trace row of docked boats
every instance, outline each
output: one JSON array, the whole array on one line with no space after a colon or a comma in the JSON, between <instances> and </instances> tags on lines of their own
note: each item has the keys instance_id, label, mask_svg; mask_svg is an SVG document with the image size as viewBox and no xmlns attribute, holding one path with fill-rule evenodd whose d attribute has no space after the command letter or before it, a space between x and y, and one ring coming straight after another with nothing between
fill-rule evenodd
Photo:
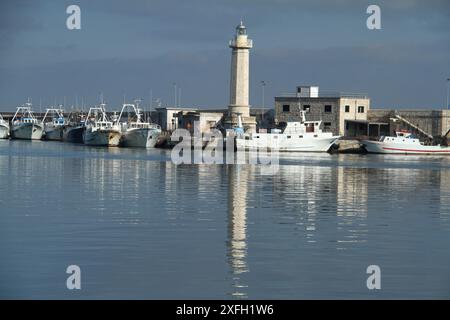
<instances>
[{"instance_id":1,"label":"row of docked boats","mask_svg":"<svg viewBox=\"0 0 450 320\"><path fill-rule=\"evenodd\" d=\"M283 129L271 129L270 132L248 133L244 134L240 115L238 113L238 124L235 129L236 137L236 145L238 149L248 150L269 149L275 149L279 151L296 152L328 152L331 148L342 136L336 136L329 132L323 132L321 129L321 121L306 121L305 115L304 111L300 111L301 120L297 122L287 122ZM410 132L405 130L396 131L394 136L381 136L378 141L368 140L362 140L361 145L368 153L385 154L400 154L443 155L450 155L450 147L442 145L427 145L422 142Z\"/></svg>"},{"instance_id":2,"label":"row of docked boats","mask_svg":"<svg viewBox=\"0 0 450 320\"><path fill-rule=\"evenodd\" d=\"M68 120L65 119L63 110L60 108L51 108L47 110L42 120L38 120L34 115L30 102L20 107L19 106L11 122L11 125L0 116L0 138L7 138L27 140L44 140L63 141L75 143L82 143L93 146L112 146L137 147L150 148L155 146L161 133L160 126L144 120L141 110L137 104L124 104L119 116L111 120L106 113L106 105L102 103L99 106L90 108L87 117L80 113L69 115Z\"/></svg>"}]
</instances>

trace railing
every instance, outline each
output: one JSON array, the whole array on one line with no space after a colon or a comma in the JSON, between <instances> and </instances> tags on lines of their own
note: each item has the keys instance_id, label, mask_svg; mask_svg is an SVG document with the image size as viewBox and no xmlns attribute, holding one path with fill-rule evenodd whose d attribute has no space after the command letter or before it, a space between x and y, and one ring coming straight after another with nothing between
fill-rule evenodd
<instances>
[{"instance_id":1,"label":"railing","mask_svg":"<svg viewBox=\"0 0 450 320\"><path fill-rule=\"evenodd\" d=\"M230 47L234 47L251 48L253 45L252 40L250 39L245 40L247 41L240 40L236 41L236 39L233 39L229 41L229 45Z\"/></svg>"}]
</instances>

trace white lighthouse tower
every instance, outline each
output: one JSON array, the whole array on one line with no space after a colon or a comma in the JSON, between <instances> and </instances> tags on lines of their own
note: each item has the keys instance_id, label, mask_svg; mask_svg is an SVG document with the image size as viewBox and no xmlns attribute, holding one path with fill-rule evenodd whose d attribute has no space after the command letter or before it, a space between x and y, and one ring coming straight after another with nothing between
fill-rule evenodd
<instances>
[{"instance_id":1,"label":"white lighthouse tower","mask_svg":"<svg viewBox=\"0 0 450 320\"><path fill-rule=\"evenodd\" d=\"M245 131L256 131L256 122L254 117L250 117L249 92L249 50L253 45L252 40L248 39L247 30L242 21L236 28L236 33L233 39L229 43L229 47L232 48L231 70L230 85L230 103L228 109L228 114L225 120L226 127L235 127L238 123L238 116L240 114Z\"/></svg>"}]
</instances>

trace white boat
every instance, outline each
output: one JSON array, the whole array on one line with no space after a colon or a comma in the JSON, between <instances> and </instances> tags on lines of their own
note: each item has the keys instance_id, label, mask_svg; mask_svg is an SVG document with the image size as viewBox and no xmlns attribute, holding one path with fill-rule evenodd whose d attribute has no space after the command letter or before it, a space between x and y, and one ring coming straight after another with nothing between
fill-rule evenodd
<instances>
[{"instance_id":1,"label":"white boat","mask_svg":"<svg viewBox=\"0 0 450 320\"><path fill-rule=\"evenodd\" d=\"M430 146L432 145L424 145L420 140L413 136L411 132L405 131L397 131L395 136L382 136L378 141L364 140L361 142L368 153L391 154L417 154L450 155L450 147L438 145Z\"/></svg>"},{"instance_id":2,"label":"white boat","mask_svg":"<svg viewBox=\"0 0 450 320\"><path fill-rule=\"evenodd\" d=\"M18 107L16 112L12 120L11 136L13 139L36 140L41 140L44 132L43 124L35 118L31 109L31 103L26 103L25 106Z\"/></svg>"},{"instance_id":3,"label":"white boat","mask_svg":"<svg viewBox=\"0 0 450 320\"><path fill-rule=\"evenodd\" d=\"M121 131L119 126L113 122L108 119L105 110L105 104L102 104L98 107L90 108L87 118L86 123L86 127L83 133L83 143L87 145L96 146L119 146L121 135Z\"/></svg>"},{"instance_id":4,"label":"white boat","mask_svg":"<svg viewBox=\"0 0 450 320\"><path fill-rule=\"evenodd\" d=\"M148 122L143 121L141 111L138 105L130 104L123 104L121 112L116 122L120 125L122 132L121 145L125 147L130 147L151 148L155 146L161 133L161 128L159 125ZM124 113L127 109L133 111L132 117L128 116L126 122L120 122L124 115ZM129 112L126 114L129 115Z\"/></svg>"},{"instance_id":5,"label":"white boat","mask_svg":"<svg viewBox=\"0 0 450 320\"><path fill-rule=\"evenodd\" d=\"M10 130L9 123L3 119L2 115L0 113L0 139L5 139L9 138Z\"/></svg>"},{"instance_id":6,"label":"white boat","mask_svg":"<svg viewBox=\"0 0 450 320\"><path fill-rule=\"evenodd\" d=\"M46 110L46 112L42 121L44 125L44 139L47 140L58 141L62 141L63 135L63 131L65 124L65 120L62 109L55 109L51 108ZM50 117L51 117L51 121L45 121Z\"/></svg>"},{"instance_id":7,"label":"white boat","mask_svg":"<svg viewBox=\"0 0 450 320\"><path fill-rule=\"evenodd\" d=\"M269 148L269 150L278 149L278 151L299 152L327 152L340 136L335 136L330 132L324 132L320 129L321 121L306 121L304 112L300 110L301 118L301 122L287 122L285 129L273 129L268 133L249 133L237 135L236 140L237 149L253 150ZM239 116L239 122L242 122Z\"/></svg>"}]
</instances>

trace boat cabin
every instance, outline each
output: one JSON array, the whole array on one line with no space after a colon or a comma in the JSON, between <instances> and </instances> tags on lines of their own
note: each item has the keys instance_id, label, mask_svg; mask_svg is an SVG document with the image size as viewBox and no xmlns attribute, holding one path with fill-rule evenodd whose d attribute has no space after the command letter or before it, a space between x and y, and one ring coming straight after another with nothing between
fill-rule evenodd
<instances>
[{"instance_id":1,"label":"boat cabin","mask_svg":"<svg viewBox=\"0 0 450 320\"><path fill-rule=\"evenodd\" d=\"M288 134L294 134L315 133L319 133L323 130L320 129L321 121L306 121L304 122L290 122L286 123L286 124L282 130L283 133ZM271 133L281 133L279 129L273 129L272 128Z\"/></svg>"},{"instance_id":2,"label":"boat cabin","mask_svg":"<svg viewBox=\"0 0 450 320\"><path fill-rule=\"evenodd\" d=\"M107 121L93 121L91 124L92 128L112 128L113 126L113 122Z\"/></svg>"},{"instance_id":3,"label":"boat cabin","mask_svg":"<svg viewBox=\"0 0 450 320\"><path fill-rule=\"evenodd\" d=\"M24 118L18 118L13 122L16 123L28 123L33 124L37 123L37 120L34 118L26 117Z\"/></svg>"},{"instance_id":4,"label":"boat cabin","mask_svg":"<svg viewBox=\"0 0 450 320\"><path fill-rule=\"evenodd\" d=\"M379 141L382 142L400 143L417 144L421 144L419 139L414 136L411 132L405 130L401 130L396 132L396 136L381 136Z\"/></svg>"}]
</instances>

